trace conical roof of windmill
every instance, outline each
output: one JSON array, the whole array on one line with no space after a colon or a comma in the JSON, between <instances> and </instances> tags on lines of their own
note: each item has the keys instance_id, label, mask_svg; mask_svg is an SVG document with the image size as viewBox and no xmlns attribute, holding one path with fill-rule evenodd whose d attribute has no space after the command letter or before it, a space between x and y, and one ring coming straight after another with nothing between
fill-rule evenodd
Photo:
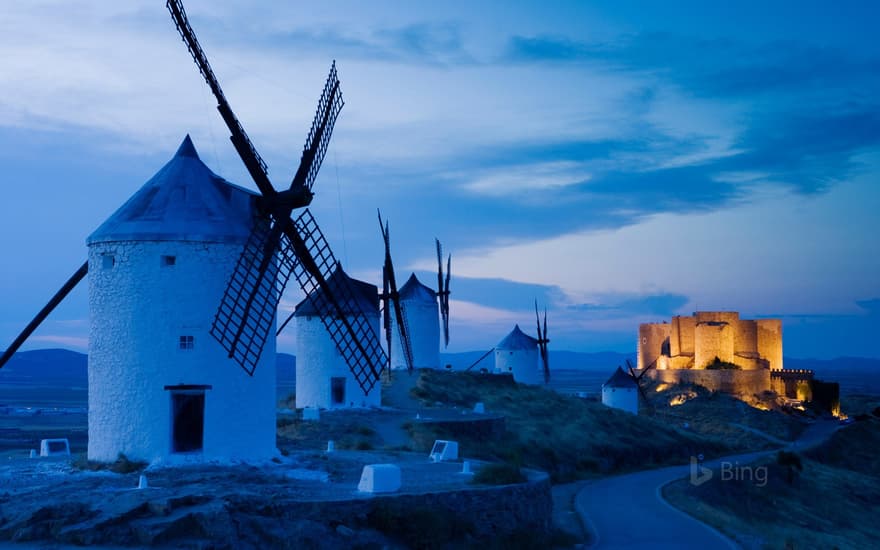
<instances>
[{"instance_id":1,"label":"conical roof of windmill","mask_svg":"<svg viewBox=\"0 0 880 550\"><path fill-rule=\"evenodd\" d=\"M538 340L523 333L517 324L514 328L496 347L497 349L508 350L519 350L536 349L538 344Z\"/></svg>"},{"instance_id":2,"label":"conical roof of windmill","mask_svg":"<svg viewBox=\"0 0 880 550\"><path fill-rule=\"evenodd\" d=\"M332 274L327 280L333 294L340 301L340 305L346 314L362 312L367 313L378 311L379 303L378 290L377 286L351 278L343 270L338 263L336 268ZM294 315L298 317L319 315L319 311L315 305L317 300L323 299L324 295L323 291L318 289L303 300L296 306ZM349 300L343 302L343 296L350 296ZM342 291L342 287L347 287L349 292Z\"/></svg>"},{"instance_id":3,"label":"conical roof of windmill","mask_svg":"<svg viewBox=\"0 0 880 550\"><path fill-rule=\"evenodd\" d=\"M156 240L163 241L244 242L252 229L256 194L229 182L212 172L201 160L188 134L172 159L165 165L87 239L88 245L99 242Z\"/></svg>"},{"instance_id":4,"label":"conical roof of windmill","mask_svg":"<svg viewBox=\"0 0 880 550\"><path fill-rule=\"evenodd\" d=\"M628 374L624 372L619 365L616 370L610 378L602 385L604 386L622 388L629 388L637 386L637 382Z\"/></svg>"},{"instance_id":5,"label":"conical roof of windmill","mask_svg":"<svg viewBox=\"0 0 880 550\"><path fill-rule=\"evenodd\" d=\"M434 290L420 282L413 272L410 277L404 285L399 290L400 298L409 301L417 301L436 302L436 293Z\"/></svg>"}]
</instances>

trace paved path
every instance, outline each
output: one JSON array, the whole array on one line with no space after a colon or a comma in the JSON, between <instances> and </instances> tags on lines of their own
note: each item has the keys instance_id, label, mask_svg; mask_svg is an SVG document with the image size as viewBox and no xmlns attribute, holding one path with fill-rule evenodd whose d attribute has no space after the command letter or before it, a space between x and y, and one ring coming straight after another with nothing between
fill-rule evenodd
<instances>
[{"instance_id":1,"label":"paved path","mask_svg":"<svg viewBox=\"0 0 880 550\"><path fill-rule=\"evenodd\" d=\"M575 498L575 508L594 536L593 548L641 548L664 549L716 548L736 548L735 543L712 528L669 505L660 495L661 488L670 482L691 475L691 466L676 466L601 479L585 486ZM836 420L812 424L797 441L787 447L800 451L824 441L837 427ZM722 461L745 464L777 451L763 451L725 457L706 462L703 467L717 472Z\"/></svg>"}]
</instances>

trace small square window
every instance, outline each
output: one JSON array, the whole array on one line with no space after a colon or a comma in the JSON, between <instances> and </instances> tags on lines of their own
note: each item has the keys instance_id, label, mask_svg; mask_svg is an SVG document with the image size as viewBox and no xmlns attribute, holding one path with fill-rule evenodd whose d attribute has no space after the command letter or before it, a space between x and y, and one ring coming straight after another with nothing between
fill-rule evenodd
<instances>
[{"instance_id":1,"label":"small square window","mask_svg":"<svg viewBox=\"0 0 880 550\"><path fill-rule=\"evenodd\" d=\"M106 255L102 255L102 265L103 269L112 269L115 264L115 256L108 254L104 254Z\"/></svg>"},{"instance_id":2,"label":"small square window","mask_svg":"<svg viewBox=\"0 0 880 550\"><path fill-rule=\"evenodd\" d=\"M161 258L161 266L166 267L170 267L176 265L176 256L170 255L163 255Z\"/></svg>"},{"instance_id":3,"label":"small square window","mask_svg":"<svg viewBox=\"0 0 880 550\"><path fill-rule=\"evenodd\" d=\"M190 335L184 335L179 337L179 349L184 350L194 350L194 337Z\"/></svg>"}]
</instances>

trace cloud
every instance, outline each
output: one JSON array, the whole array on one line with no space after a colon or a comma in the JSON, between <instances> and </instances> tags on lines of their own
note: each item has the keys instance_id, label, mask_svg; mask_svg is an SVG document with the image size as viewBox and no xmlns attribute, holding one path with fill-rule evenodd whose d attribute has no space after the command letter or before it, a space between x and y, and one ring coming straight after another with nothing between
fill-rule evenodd
<instances>
[{"instance_id":1,"label":"cloud","mask_svg":"<svg viewBox=\"0 0 880 550\"><path fill-rule=\"evenodd\" d=\"M515 312L534 312L534 303L537 299L540 306L553 305L564 301L564 293L557 286L525 283L503 278L477 278L458 275L456 271L456 258L453 258L453 275L450 287L451 295L456 300L478 305L498 311ZM432 287L436 286L436 271L419 271L417 275L421 281ZM436 269L436 264L424 259L419 265L419 269L432 268Z\"/></svg>"},{"instance_id":2,"label":"cloud","mask_svg":"<svg viewBox=\"0 0 880 550\"><path fill-rule=\"evenodd\" d=\"M643 316L647 315L667 318L677 314L690 300L687 296L670 293L641 296L637 295L606 295L598 297L593 303L580 304L569 306L569 309L583 314L587 317L606 319L612 317Z\"/></svg>"},{"instance_id":3,"label":"cloud","mask_svg":"<svg viewBox=\"0 0 880 550\"><path fill-rule=\"evenodd\" d=\"M492 171L469 182L464 184L464 188L477 194L491 196L515 195L527 190L537 190L551 192L557 189L579 184L589 180L590 174L577 163L571 162L545 162L530 165L507 167L503 170Z\"/></svg>"},{"instance_id":4,"label":"cloud","mask_svg":"<svg viewBox=\"0 0 880 550\"><path fill-rule=\"evenodd\" d=\"M464 48L459 23L449 22L418 22L396 27L373 28L369 30L341 31L337 27L309 28L305 27L277 32L264 33L257 36L234 34L244 47L253 47L255 42L271 50L295 51L298 56L309 55L324 58L331 57L397 63L439 65L464 65L476 63L474 59Z\"/></svg>"},{"instance_id":5,"label":"cloud","mask_svg":"<svg viewBox=\"0 0 880 550\"><path fill-rule=\"evenodd\" d=\"M754 44L731 38L700 38L667 32L644 32L616 37L608 41L592 42L551 35L525 36L511 36L501 60L512 63L558 63L599 64L618 70L647 73L676 82L682 87L701 95L716 97L748 96L770 92L795 91L802 93L807 89L825 90L849 86L854 81L876 82L880 59L869 55L789 40Z\"/></svg>"}]
</instances>

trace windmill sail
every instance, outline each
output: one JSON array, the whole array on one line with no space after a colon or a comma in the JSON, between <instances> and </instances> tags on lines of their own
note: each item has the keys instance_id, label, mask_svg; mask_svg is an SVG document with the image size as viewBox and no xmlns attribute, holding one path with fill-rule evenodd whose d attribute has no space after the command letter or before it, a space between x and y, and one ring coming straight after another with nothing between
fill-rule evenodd
<instances>
[{"instance_id":1,"label":"windmill sail","mask_svg":"<svg viewBox=\"0 0 880 550\"><path fill-rule=\"evenodd\" d=\"M445 345L447 348L449 343L449 297L450 293L449 289L451 274L451 255L448 256L445 278L444 277L442 255L442 246L439 239L435 239L438 263L438 288L437 293L442 321Z\"/></svg>"},{"instance_id":2,"label":"windmill sail","mask_svg":"<svg viewBox=\"0 0 880 550\"><path fill-rule=\"evenodd\" d=\"M536 321L537 327L537 341L542 362L545 383L549 383L550 378L549 361L549 355L547 346L550 340L547 336L547 310L544 311L543 326L543 331L542 328L541 322L538 311L537 299L535 302Z\"/></svg>"},{"instance_id":3,"label":"windmill sail","mask_svg":"<svg viewBox=\"0 0 880 550\"><path fill-rule=\"evenodd\" d=\"M311 189L325 154L337 116L343 104L334 62L319 101L314 121L308 134L299 166L288 190L278 193L270 182L265 164L233 112L188 21L180 0L168 0L167 5L184 42L218 102L218 109L231 133L230 139L262 194L262 206L267 215L264 220L258 221L240 257L217 312L211 333L248 373L252 374L269 334L280 297L292 272L307 295L320 289L324 295L317 305L327 329L362 389L368 393L377 380L384 357L376 335L369 327L364 315L355 315L349 321L343 306L347 301L344 288L331 288L327 280L337 264L324 237L308 209L295 221L290 218L293 209L307 206L312 200Z\"/></svg>"},{"instance_id":4,"label":"windmill sail","mask_svg":"<svg viewBox=\"0 0 880 550\"><path fill-rule=\"evenodd\" d=\"M88 262L85 262L62 286L50 300L21 332L0 357L0 369L4 366L27 339L42 323L48 316L86 275L88 271Z\"/></svg>"},{"instance_id":5,"label":"windmill sail","mask_svg":"<svg viewBox=\"0 0 880 550\"><path fill-rule=\"evenodd\" d=\"M392 336L393 332L390 314L390 309L393 305L394 315L406 366L409 371L413 371L413 355L407 316L404 303L401 301L390 251L390 240L389 229L387 221L383 222L380 212L378 212L379 222L385 248L385 256L383 268L383 292L385 329L388 349L388 363L389 372L392 367L391 360Z\"/></svg>"}]
</instances>

